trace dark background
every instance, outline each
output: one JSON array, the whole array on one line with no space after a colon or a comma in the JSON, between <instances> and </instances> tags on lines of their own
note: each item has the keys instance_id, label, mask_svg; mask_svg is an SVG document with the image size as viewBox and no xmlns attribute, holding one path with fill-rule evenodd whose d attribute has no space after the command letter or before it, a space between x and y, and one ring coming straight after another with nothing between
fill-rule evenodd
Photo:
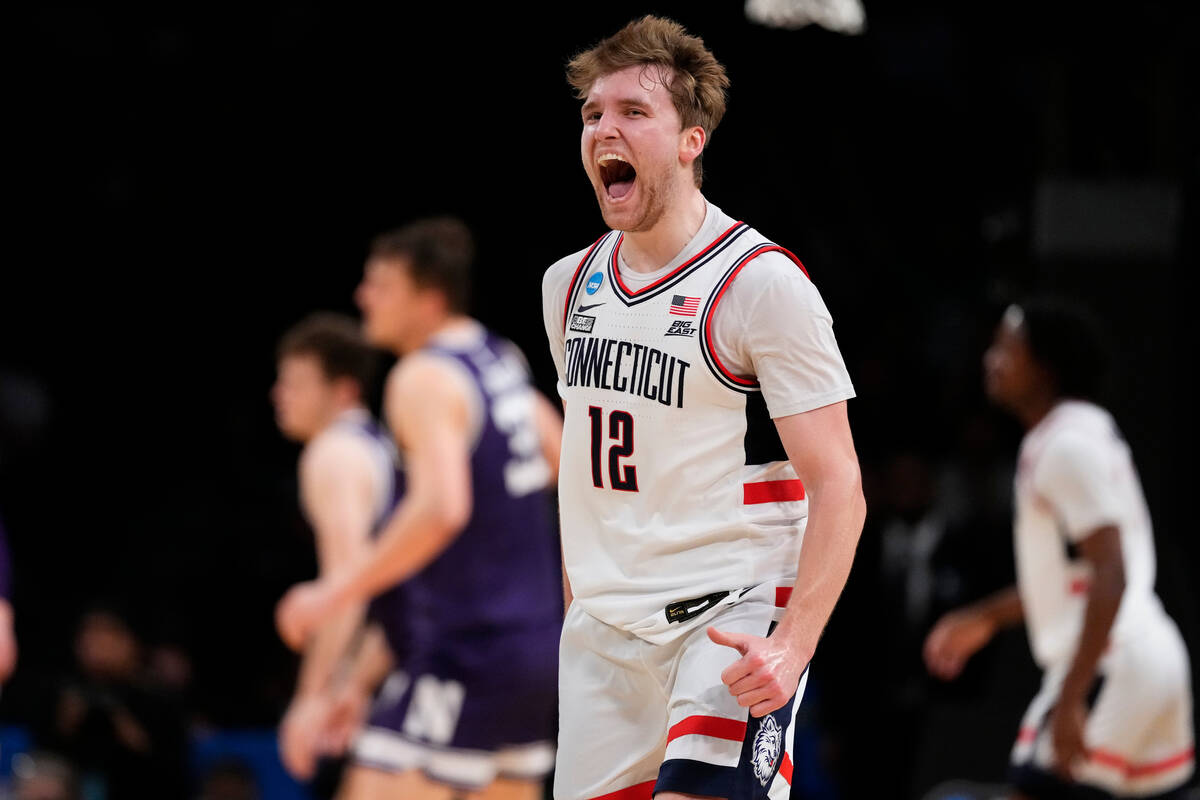
<instances>
[{"instance_id":1,"label":"dark background","mask_svg":"<svg viewBox=\"0 0 1200 800\"><path fill-rule=\"evenodd\" d=\"M858 564L820 655L833 667L814 695L823 736L819 755L845 796L856 797L872 779L851 767L885 747L916 792L941 777L999 775L1034 673L1019 633L957 690L924 682L912 648L921 631L893 642L883 527L931 505L967 509L943 561L967 575L966 588L937 596L965 600L1012 577L1004 490L1020 430L983 401L978 361L1005 302L1035 290L1058 290L1091 303L1116 346L1117 376L1107 401L1132 444L1156 523L1161 594L1197 658L1199 546L1193 518L1192 302L1183 277L1196 262L1197 146L1193 14L1162 1L1126 6L1119 17L1092 6L994 3L869 3L866 35L770 30L747 22L740 2L559 5L547 17L523 5L396 4L388 12L313 2L271 3L250 9L202 2L137 9L46 3L14 20L6 116L9 249L0 277L0 502L13 552L21 665L1 711L19 720L21 687L64 662L78 611L101 596L124 603L146 640L183 646L194 661L193 716L222 726L274 725L290 691L294 662L272 633L272 605L290 583L314 573L311 539L295 508L295 449L276 433L267 396L277 335L312 309L349 311L369 237L419 215L460 214L477 232L476 315L525 347L543 390L552 391L552 369L540 323L540 275L551 262L590 243L605 229L578 160L578 107L562 75L567 58L642 12L668 13L705 39L732 77L729 109L706 154L706 196L800 255L828 304L859 396L850 407L871 510Z\"/></svg>"}]
</instances>

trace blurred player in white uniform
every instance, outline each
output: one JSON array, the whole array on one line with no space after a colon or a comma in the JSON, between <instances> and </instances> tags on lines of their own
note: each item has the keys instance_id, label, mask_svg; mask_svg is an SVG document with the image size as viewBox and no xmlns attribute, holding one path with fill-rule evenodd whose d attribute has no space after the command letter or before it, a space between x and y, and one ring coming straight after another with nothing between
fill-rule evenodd
<instances>
[{"instance_id":1,"label":"blurred player in white uniform","mask_svg":"<svg viewBox=\"0 0 1200 800\"><path fill-rule=\"evenodd\" d=\"M1092 401L1103 375L1104 357L1094 323L1080 309L1042 298L1008 309L984 358L987 394L993 401L1015 415L1026 429L1015 478L1016 586L942 617L926 639L925 658L932 673L946 679L956 677L969 657L1001 627L1025 621L1035 659L1044 671L1042 688L1027 710L1012 753L1012 780L1024 798L1177 797L1195 767L1188 656L1179 632L1154 593L1155 559L1151 522L1131 454L1110 414Z\"/></svg>"},{"instance_id":2,"label":"blurred player in white uniform","mask_svg":"<svg viewBox=\"0 0 1200 800\"><path fill-rule=\"evenodd\" d=\"M850 568L866 509L844 402L854 394L822 300L797 258L708 202L701 192L700 156L725 110L725 70L699 40L671 21L647 16L573 59L567 76L583 101L581 154L609 233L550 267L543 281L544 321L566 410L559 487L568 604L560 651L560 730L555 795L560 800L708 797L788 797L794 713L816 645Z\"/></svg>"},{"instance_id":3,"label":"blurred player in white uniform","mask_svg":"<svg viewBox=\"0 0 1200 800\"><path fill-rule=\"evenodd\" d=\"M373 531L392 509L396 500L396 455L388 437L378 429L365 404L364 395L374 374L378 354L367 344L355 319L332 314L314 314L293 327L280 340L276 381L272 392L278 427L288 437L305 444L299 465L300 505L314 530L321 573L342 569L365 554ZM321 627L305 646L294 698L280 726L280 753L286 769L298 779L312 778L319 757L342 755L364 719L365 697L384 676L396 656L385 647L380 630L363 630L365 604L352 604ZM390 640L403 642L405 622L394 598L376 605L389 614L378 622L391 625Z\"/></svg>"}]
</instances>

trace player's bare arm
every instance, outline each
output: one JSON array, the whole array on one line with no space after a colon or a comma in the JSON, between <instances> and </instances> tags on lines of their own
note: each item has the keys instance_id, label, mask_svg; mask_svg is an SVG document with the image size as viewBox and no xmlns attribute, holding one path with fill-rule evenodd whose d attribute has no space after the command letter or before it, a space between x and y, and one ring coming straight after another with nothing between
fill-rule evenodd
<instances>
[{"instance_id":1,"label":"player's bare arm","mask_svg":"<svg viewBox=\"0 0 1200 800\"><path fill-rule=\"evenodd\" d=\"M1078 644L1060 691L1059 700L1051 716L1051 733L1054 744L1056 770L1064 777L1070 777L1073 763L1085 755L1084 725L1087 715L1087 696L1095 679L1098 662L1108 643L1108 637L1117 613L1125 586L1125 577L1119 531L1116 526L1108 525L1095 530L1077 543L1080 554L1093 567L1083 625Z\"/></svg>"},{"instance_id":2,"label":"player's bare arm","mask_svg":"<svg viewBox=\"0 0 1200 800\"><path fill-rule=\"evenodd\" d=\"M348 568L321 580L293 588L280 604L277 621L282 637L291 642L304 641L314 627L348 604L364 600L415 574L444 550L468 522L472 508L468 402L457 374L437 357L417 353L401 362L389 378L384 406L395 436L404 451L408 482L406 493L367 555Z\"/></svg>"},{"instance_id":3,"label":"player's bare arm","mask_svg":"<svg viewBox=\"0 0 1200 800\"><path fill-rule=\"evenodd\" d=\"M926 638L923 648L923 654L928 670L935 676L944 680L951 680L959 675L971 656L986 645L1000 630L1020 624L1023 620L1023 611L1017 587L1010 586L970 605L948 612L939 619Z\"/></svg>"},{"instance_id":4,"label":"player's bare arm","mask_svg":"<svg viewBox=\"0 0 1200 800\"><path fill-rule=\"evenodd\" d=\"M543 457L550 469L551 476L550 480L551 484L556 484L560 463L562 428L562 415L546 397L539 392L534 391L534 420L539 436Z\"/></svg>"},{"instance_id":5,"label":"player's bare arm","mask_svg":"<svg viewBox=\"0 0 1200 800\"><path fill-rule=\"evenodd\" d=\"M802 673L813 656L819 638L849 575L866 512L858 463L844 402L777 419L775 424L792 465L806 489L809 499L809 516L800 555L796 582L782 621L770 637L725 633L710 627L709 635L715 642L736 648L743 656L723 672L722 679L739 703L759 718L783 706L793 696Z\"/></svg>"},{"instance_id":6,"label":"player's bare arm","mask_svg":"<svg viewBox=\"0 0 1200 800\"><path fill-rule=\"evenodd\" d=\"M361 635L356 638L357 646L351 648L342 659L331 692L331 710L326 728L324 745L331 753L341 753L346 751L365 720L372 695L394 667L394 659L383 630L378 624L368 624L359 631Z\"/></svg>"},{"instance_id":7,"label":"player's bare arm","mask_svg":"<svg viewBox=\"0 0 1200 800\"><path fill-rule=\"evenodd\" d=\"M371 475L370 455L361 442L352 437L331 432L312 441L301 460L299 472L302 506L315 532L319 565L322 575L332 574L356 562L365 551L372 522L370 510L377 506ZM363 603L351 603L317 630L305 649L294 698L280 725L280 747L283 763L290 773L301 779L310 778L315 769L319 746L332 706L331 683L336 668L361 624L364 612Z\"/></svg>"}]
</instances>

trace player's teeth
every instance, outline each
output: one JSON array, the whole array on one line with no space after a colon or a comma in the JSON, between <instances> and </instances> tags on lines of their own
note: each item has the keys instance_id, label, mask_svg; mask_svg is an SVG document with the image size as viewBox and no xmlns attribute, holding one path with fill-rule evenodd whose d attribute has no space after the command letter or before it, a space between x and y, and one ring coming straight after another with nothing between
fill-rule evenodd
<instances>
[{"instance_id":1,"label":"player's teeth","mask_svg":"<svg viewBox=\"0 0 1200 800\"><path fill-rule=\"evenodd\" d=\"M617 160L625 163L629 163L627 160L618 155L614 154L604 154L597 158L598 162L603 164L609 161L613 160Z\"/></svg>"}]
</instances>

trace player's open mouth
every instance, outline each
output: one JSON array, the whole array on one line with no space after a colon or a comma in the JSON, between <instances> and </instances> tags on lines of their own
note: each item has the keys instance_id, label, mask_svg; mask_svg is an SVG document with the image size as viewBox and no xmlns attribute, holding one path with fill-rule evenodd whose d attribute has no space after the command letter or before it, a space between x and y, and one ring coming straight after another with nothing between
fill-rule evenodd
<instances>
[{"instance_id":1,"label":"player's open mouth","mask_svg":"<svg viewBox=\"0 0 1200 800\"><path fill-rule=\"evenodd\" d=\"M636 171L632 165L622 157L616 154L602 154L597 159L599 174L609 198L615 200L620 200L632 192L636 179Z\"/></svg>"}]
</instances>

